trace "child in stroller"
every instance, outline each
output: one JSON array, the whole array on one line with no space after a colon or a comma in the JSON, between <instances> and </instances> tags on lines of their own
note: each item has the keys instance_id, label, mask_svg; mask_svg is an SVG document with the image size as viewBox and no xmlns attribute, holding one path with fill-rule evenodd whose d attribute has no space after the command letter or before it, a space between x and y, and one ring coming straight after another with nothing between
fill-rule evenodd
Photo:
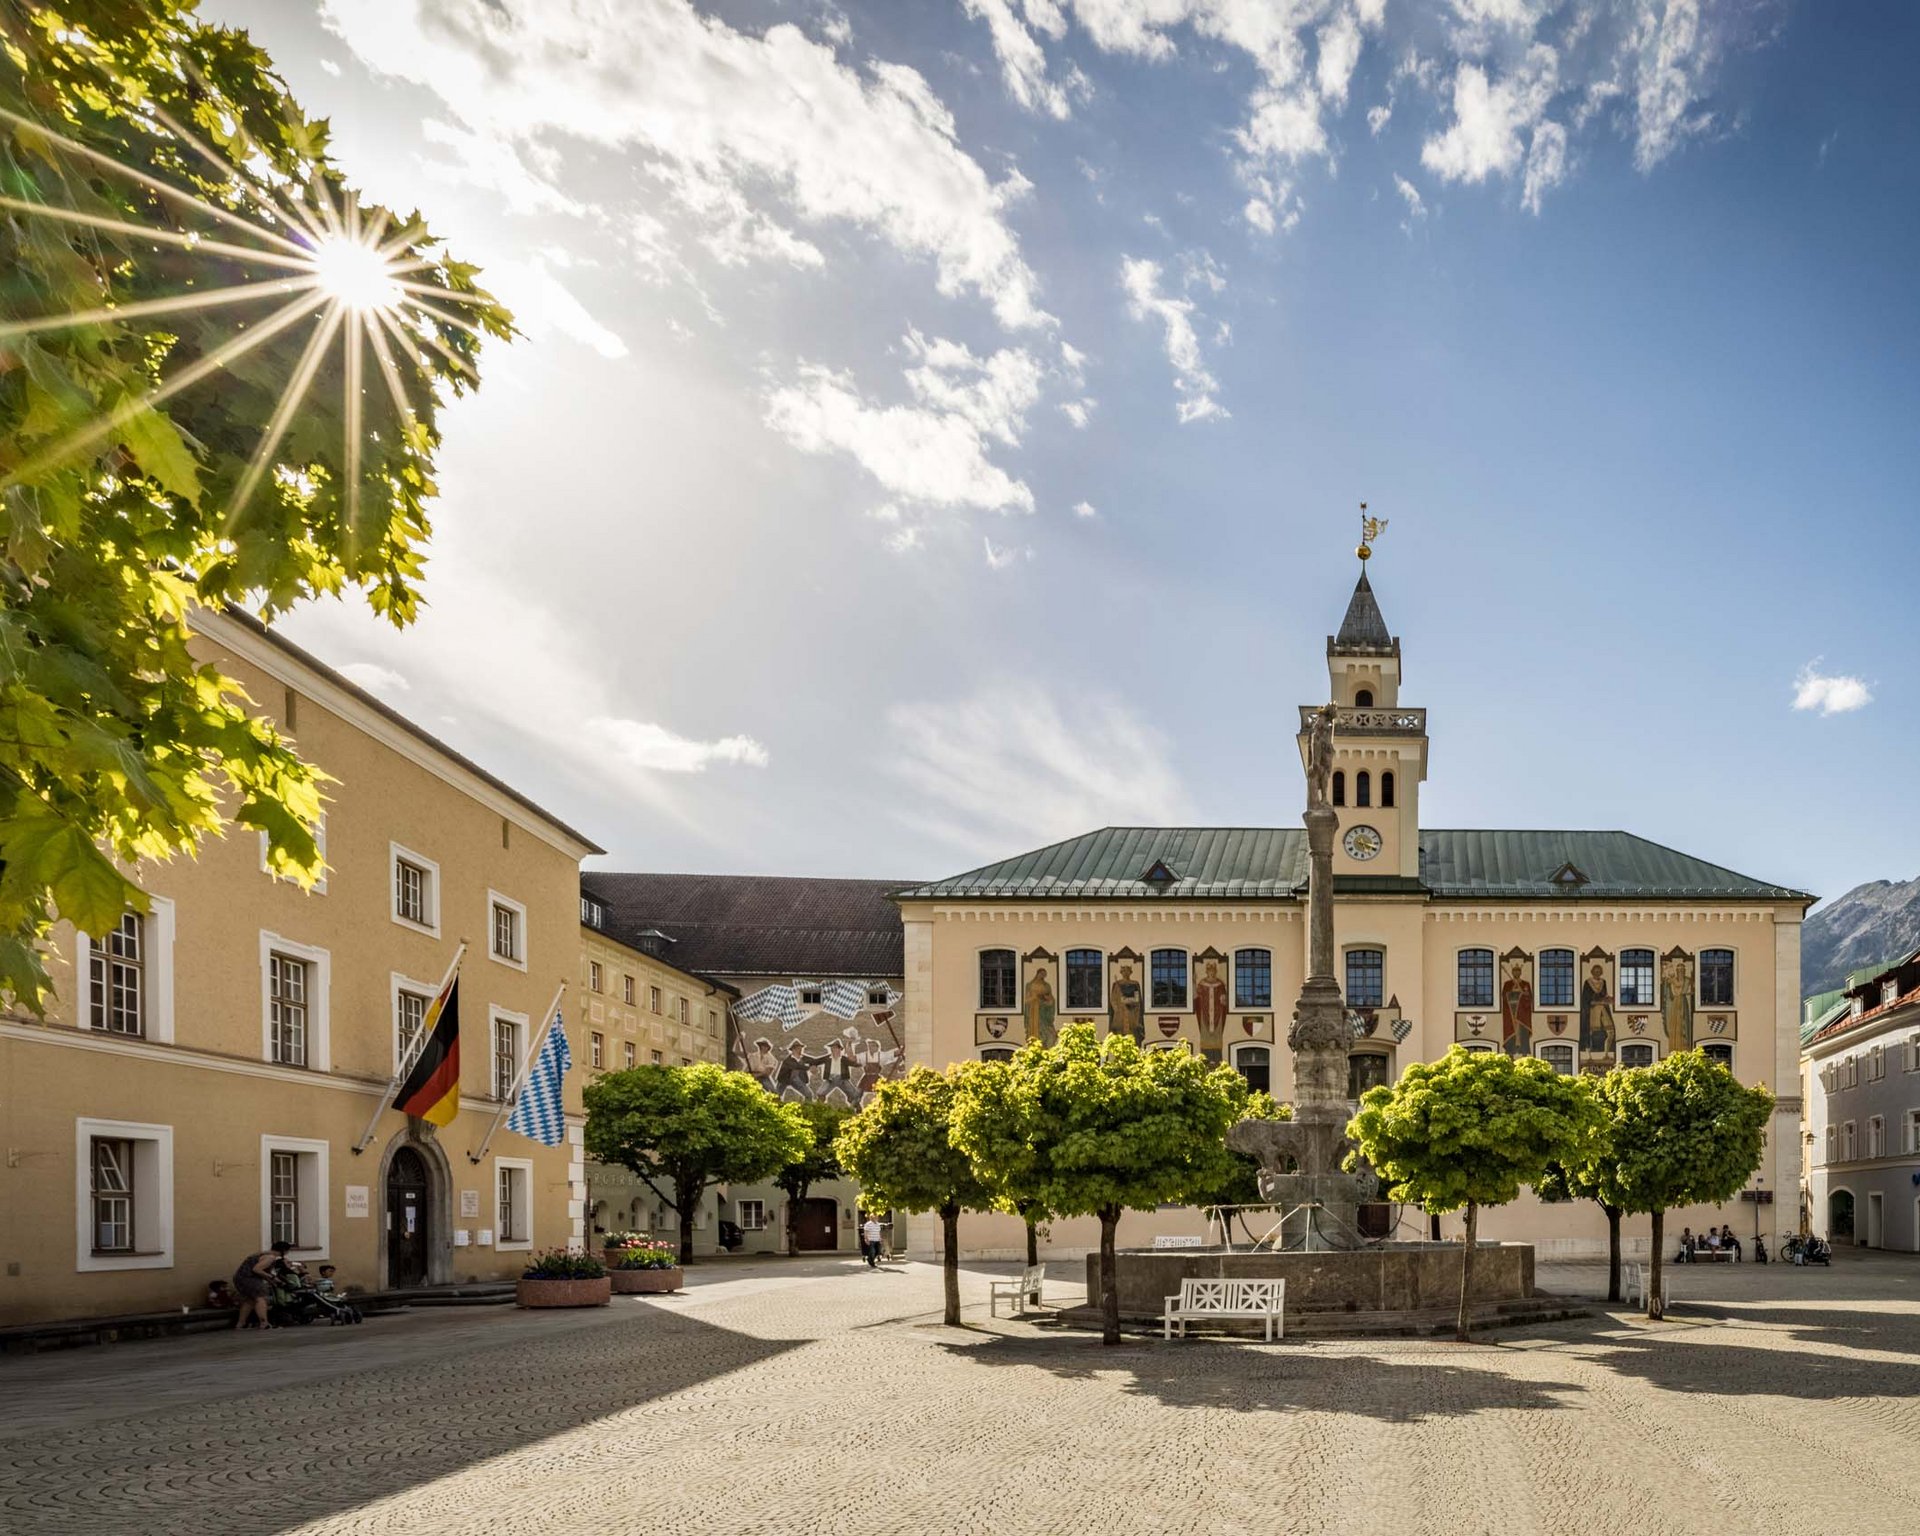
<instances>
[{"instance_id":1,"label":"child in stroller","mask_svg":"<svg viewBox=\"0 0 1920 1536\"><path fill-rule=\"evenodd\" d=\"M274 1274L269 1312L270 1319L276 1326L303 1325L322 1320L337 1326L362 1322L362 1313L341 1295L324 1292L317 1288L302 1263L290 1260Z\"/></svg>"}]
</instances>

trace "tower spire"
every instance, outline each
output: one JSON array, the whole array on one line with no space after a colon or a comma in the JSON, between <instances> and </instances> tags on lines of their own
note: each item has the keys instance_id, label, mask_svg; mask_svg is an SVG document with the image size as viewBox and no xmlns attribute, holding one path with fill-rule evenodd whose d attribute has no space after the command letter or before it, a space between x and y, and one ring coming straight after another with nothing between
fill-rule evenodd
<instances>
[{"instance_id":1,"label":"tower spire","mask_svg":"<svg viewBox=\"0 0 1920 1536\"><path fill-rule=\"evenodd\" d=\"M1355 552L1362 564L1359 578L1338 633L1329 639L1329 653L1366 654L1390 652L1395 649L1395 643L1381 613L1367 574L1373 544L1387 527L1386 520L1369 515L1367 502L1360 503L1361 541Z\"/></svg>"}]
</instances>

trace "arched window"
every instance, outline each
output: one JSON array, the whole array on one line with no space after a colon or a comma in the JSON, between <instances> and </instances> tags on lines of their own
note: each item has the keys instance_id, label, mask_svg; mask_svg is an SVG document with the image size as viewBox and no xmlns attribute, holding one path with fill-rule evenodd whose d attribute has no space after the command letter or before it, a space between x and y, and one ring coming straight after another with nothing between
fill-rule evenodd
<instances>
[{"instance_id":1,"label":"arched window","mask_svg":"<svg viewBox=\"0 0 1920 1536\"><path fill-rule=\"evenodd\" d=\"M1386 1084L1389 1079L1389 1057L1380 1051L1350 1053L1349 1060L1348 1099L1357 1101L1369 1088Z\"/></svg>"},{"instance_id":2,"label":"arched window","mask_svg":"<svg viewBox=\"0 0 1920 1536\"><path fill-rule=\"evenodd\" d=\"M1266 1009L1272 1007L1272 960L1270 950L1263 948L1242 948L1234 952L1234 1007L1242 1009Z\"/></svg>"},{"instance_id":3,"label":"arched window","mask_svg":"<svg viewBox=\"0 0 1920 1536\"><path fill-rule=\"evenodd\" d=\"M1490 948L1461 949L1457 957L1457 1004L1463 1008L1492 1008L1494 1000L1494 953Z\"/></svg>"},{"instance_id":4,"label":"arched window","mask_svg":"<svg viewBox=\"0 0 1920 1536\"><path fill-rule=\"evenodd\" d=\"M1384 952L1376 948L1353 948L1346 951L1345 962L1346 983L1345 1000L1350 1008L1379 1008L1385 1003L1384 974Z\"/></svg>"},{"instance_id":5,"label":"arched window","mask_svg":"<svg viewBox=\"0 0 1920 1536\"><path fill-rule=\"evenodd\" d=\"M1007 1009L1016 1006L1017 989L1016 980L1017 970L1015 952L1011 949L989 949L981 951L979 959L980 984L979 989L980 1007L984 1009Z\"/></svg>"},{"instance_id":6,"label":"arched window","mask_svg":"<svg viewBox=\"0 0 1920 1536\"><path fill-rule=\"evenodd\" d=\"M1621 1008L1644 1008L1656 1006L1657 997L1655 986L1655 953L1650 949L1628 949L1621 952L1619 958L1618 1004Z\"/></svg>"},{"instance_id":7,"label":"arched window","mask_svg":"<svg viewBox=\"0 0 1920 1536\"><path fill-rule=\"evenodd\" d=\"M1733 1048L1730 1044L1722 1042L1708 1042L1701 1047L1706 1059L1730 1070L1733 1065Z\"/></svg>"},{"instance_id":8,"label":"arched window","mask_svg":"<svg viewBox=\"0 0 1920 1536\"><path fill-rule=\"evenodd\" d=\"M1356 691L1355 698L1355 708L1369 708L1373 706L1374 700L1373 691L1363 688Z\"/></svg>"},{"instance_id":9,"label":"arched window","mask_svg":"<svg viewBox=\"0 0 1920 1536\"><path fill-rule=\"evenodd\" d=\"M1185 950L1168 948L1152 950L1150 961L1150 1006L1159 1009L1186 1009L1188 996L1188 955Z\"/></svg>"},{"instance_id":10,"label":"arched window","mask_svg":"<svg viewBox=\"0 0 1920 1536\"><path fill-rule=\"evenodd\" d=\"M1542 1008L1572 1008L1575 1004L1575 985L1576 965L1574 950L1568 949L1548 949L1540 952L1538 959L1538 990L1535 1005Z\"/></svg>"},{"instance_id":11,"label":"arched window","mask_svg":"<svg viewBox=\"0 0 1920 1536\"><path fill-rule=\"evenodd\" d=\"M1001 1045L983 1047L980 1052L980 1059L984 1062L1010 1062L1014 1059L1015 1051L1013 1047Z\"/></svg>"},{"instance_id":12,"label":"arched window","mask_svg":"<svg viewBox=\"0 0 1920 1536\"><path fill-rule=\"evenodd\" d=\"M1700 1002L1703 1007L1731 1007L1734 1003L1734 952L1729 949L1703 949L1700 954L1699 976Z\"/></svg>"},{"instance_id":13,"label":"arched window","mask_svg":"<svg viewBox=\"0 0 1920 1536\"><path fill-rule=\"evenodd\" d=\"M1650 1067L1655 1062L1654 1047L1651 1043L1629 1041L1622 1043L1619 1049L1619 1061L1622 1068L1635 1068Z\"/></svg>"},{"instance_id":14,"label":"arched window","mask_svg":"<svg viewBox=\"0 0 1920 1536\"><path fill-rule=\"evenodd\" d=\"M1356 790L1355 803L1357 807L1364 808L1371 807L1371 778L1369 772L1362 770L1356 776Z\"/></svg>"},{"instance_id":15,"label":"arched window","mask_svg":"<svg viewBox=\"0 0 1920 1536\"><path fill-rule=\"evenodd\" d=\"M1070 949L1065 956L1065 1006L1070 1010L1100 1010L1106 1006L1102 993L1103 957L1099 949Z\"/></svg>"},{"instance_id":16,"label":"arched window","mask_svg":"<svg viewBox=\"0 0 1920 1536\"><path fill-rule=\"evenodd\" d=\"M1395 804L1395 774L1391 771L1386 771L1381 774L1380 795L1380 804L1382 808L1393 808Z\"/></svg>"},{"instance_id":17,"label":"arched window","mask_svg":"<svg viewBox=\"0 0 1920 1536\"><path fill-rule=\"evenodd\" d=\"M1332 776L1332 803L1336 806L1344 806L1346 802L1346 776L1343 770L1336 770Z\"/></svg>"},{"instance_id":18,"label":"arched window","mask_svg":"<svg viewBox=\"0 0 1920 1536\"><path fill-rule=\"evenodd\" d=\"M1493 1044L1485 1040L1469 1040L1456 1042L1460 1049L1470 1054L1491 1054L1495 1051Z\"/></svg>"},{"instance_id":19,"label":"arched window","mask_svg":"<svg viewBox=\"0 0 1920 1536\"><path fill-rule=\"evenodd\" d=\"M1233 1065L1246 1082L1251 1091L1271 1092L1271 1053L1267 1046L1241 1046L1234 1052Z\"/></svg>"},{"instance_id":20,"label":"arched window","mask_svg":"<svg viewBox=\"0 0 1920 1536\"><path fill-rule=\"evenodd\" d=\"M1549 1043L1539 1047L1539 1055L1558 1073L1571 1076L1575 1070L1575 1047L1570 1043Z\"/></svg>"}]
</instances>

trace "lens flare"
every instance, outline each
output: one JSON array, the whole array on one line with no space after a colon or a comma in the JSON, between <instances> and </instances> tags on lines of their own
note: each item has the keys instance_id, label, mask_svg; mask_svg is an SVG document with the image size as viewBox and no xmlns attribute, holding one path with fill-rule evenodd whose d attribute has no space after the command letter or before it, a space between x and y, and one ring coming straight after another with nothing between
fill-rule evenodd
<instances>
[{"instance_id":1,"label":"lens flare","mask_svg":"<svg viewBox=\"0 0 1920 1536\"><path fill-rule=\"evenodd\" d=\"M393 264L377 247L343 236L331 236L316 244L311 258L312 270L325 293L346 307L361 312L396 309L406 298Z\"/></svg>"}]
</instances>

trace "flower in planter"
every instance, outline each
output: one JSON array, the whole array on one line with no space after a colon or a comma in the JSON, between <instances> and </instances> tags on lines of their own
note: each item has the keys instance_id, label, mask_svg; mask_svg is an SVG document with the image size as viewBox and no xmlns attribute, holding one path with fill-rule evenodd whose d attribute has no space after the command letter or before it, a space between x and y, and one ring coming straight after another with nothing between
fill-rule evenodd
<instances>
[{"instance_id":1,"label":"flower in planter","mask_svg":"<svg viewBox=\"0 0 1920 1536\"><path fill-rule=\"evenodd\" d=\"M636 1242L623 1246L620 1256L615 1261L615 1268L623 1270L660 1270L674 1267L678 1262L678 1249L674 1244L636 1235Z\"/></svg>"},{"instance_id":2,"label":"flower in planter","mask_svg":"<svg viewBox=\"0 0 1920 1536\"><path fill-rule=\"evenodd\" d=\"M652 1243L653 1239L646 1233L635 1231L606 1234L602 1241L602 1247L611 1250L642 1247Z\"/></svg>"},{"instance_id":3,"label":"flower in planter","mask_svg":"<svg viewBox=\"0 0 1920 1536\"><path fill-rule=\"evenodd\" d=\"M565 1280L598 1279L606 1276L607 1270L600 1257L559 1248L546 1250L534 1255L523 1272L522 1278L532 1280Z\"/></svg>"}]
</instances>

